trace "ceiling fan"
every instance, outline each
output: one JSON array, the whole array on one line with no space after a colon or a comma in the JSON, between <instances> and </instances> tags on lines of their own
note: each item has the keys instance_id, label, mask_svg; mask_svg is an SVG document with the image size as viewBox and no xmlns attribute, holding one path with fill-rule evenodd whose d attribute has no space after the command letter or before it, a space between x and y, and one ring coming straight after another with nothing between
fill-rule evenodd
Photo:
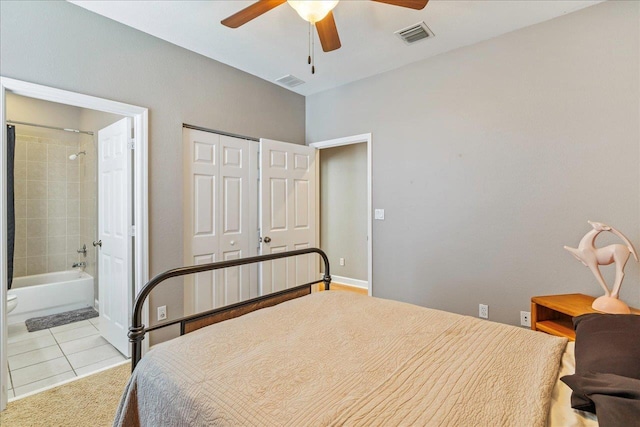
<instances>
[{"instance_id":1,"label":"ceiling fan","mask_svg":"<svg viewBox=\"0 0 640 427\"><path fill-rule=\"evenodd\" d=\"M289 3L303 19L315 26L324 52L329 52L340 48L341 44L332 11L340 1L338 0L300 0L296 1L292 0L260 0L255 3L221 21L222 24L231 28L237 28L265 13L284 3ZM423 9L427 4L429 0L371 0L373 1L418 10Z\"/></svg>"}]
</instances>

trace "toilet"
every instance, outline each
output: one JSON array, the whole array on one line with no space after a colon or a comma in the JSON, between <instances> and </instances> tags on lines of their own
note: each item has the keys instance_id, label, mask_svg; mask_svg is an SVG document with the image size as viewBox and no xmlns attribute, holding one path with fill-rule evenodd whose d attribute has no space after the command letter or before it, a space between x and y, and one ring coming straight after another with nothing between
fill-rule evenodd
<instances>
[{"instance_id":1,"label":"toilet","mask_svg":"<svg viewBox=\"0 0 640 427\"><path fill-rule=\"evenodd\" d=\"M7 307L8 313L10 313L16 308L18 303L17 296L18 295L12 294L7 294Z\"/></svg>"}]
</instances>

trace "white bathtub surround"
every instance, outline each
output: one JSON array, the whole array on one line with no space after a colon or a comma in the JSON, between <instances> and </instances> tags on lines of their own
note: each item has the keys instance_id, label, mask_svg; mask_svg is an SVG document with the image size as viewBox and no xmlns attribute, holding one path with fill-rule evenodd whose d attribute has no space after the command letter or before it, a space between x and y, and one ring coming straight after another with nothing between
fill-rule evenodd
<instances>
[{"instance_id":1,"label":"white bathtub surround","mask_svg":"<svg viewBox=\"0 0 640 427\"><path fill-rule=\"evenodd\" d=\"M11 382L9 386L9 398L18 397L37 390L55 385L76 377L97 371L106 367L115 365L126 360L118 351L101 337L97 328L100 319L95 318L40 331L29 333L23 323L10 325L9 330L8 357Z\"/></svg>"},{"instance_id":2,"label":"white bathtub surround","mask_svg":"<svg viewBox=\"0 0 640 427\"><path fill-rule=\"evenodd\" d=\"M30 318L44 316L92 306L94 301L93 277L85 272L75 270L63 271L15 278L10 293L17 296L19 303L15 310L8 315L7 320L9 325L21 323Z\"/></svg>"}]
</instances>

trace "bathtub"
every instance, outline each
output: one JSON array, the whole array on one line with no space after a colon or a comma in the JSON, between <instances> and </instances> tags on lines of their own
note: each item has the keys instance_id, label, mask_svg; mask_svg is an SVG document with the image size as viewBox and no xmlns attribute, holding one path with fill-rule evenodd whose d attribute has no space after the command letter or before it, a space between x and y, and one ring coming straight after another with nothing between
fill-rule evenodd
<instances>
[{"instance_id":1,"label":"bathtub","mask_svg":"<svg viewBox=\"0 0 640 427\"><path fill-rule=\"evenodd\" d=\"M75 270L71 270L14 278L9 294L16 294L18 299L17 307L8 316L8 324L13 324L23 322L29 318L49 315L91 306L94 304L94 278L86 272Z\"/></svg>"}]
</instances>

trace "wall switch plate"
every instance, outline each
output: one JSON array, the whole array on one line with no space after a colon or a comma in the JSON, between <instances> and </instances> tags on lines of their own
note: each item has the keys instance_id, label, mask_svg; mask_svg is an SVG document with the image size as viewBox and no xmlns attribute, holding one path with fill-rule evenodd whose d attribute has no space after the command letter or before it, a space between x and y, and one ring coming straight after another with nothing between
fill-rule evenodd
<instances>
[{"instance_id":1,"label":"wall switch plate","mask_svg":"<svg viewBox=\"0 0 640 427\"><path fill-rule=\"evenodd\" d=\"M167 319L167 311L166 306L161 306L157 308L157 320L159 321Z\"/></svg>"},{"instance_id":2,"label":"wall switch plate","mask_svg":"<svg viewBox=\"0 0 640 427\"><path fill-rule=\"evenodd\" d=\"M522 326L531 327L531 313L526 311L521 311L520 314L520 322Z\"/></svg>"},{"instance_id":3,"label":"wall switch plate","mask_svg":"<svg viewBox=\"0 0 640 427\"><path fill-rule=\"evenodd\" d=\"M345 264L345 260L344 258L340 258L339 260L339 264L340 266L344 266Z\"/></svg>"},{"instance_id":4,"label":"wall switch plate","mask_svg":"<svg viewBox=\"0 0 640 427\"><path fill-rule=\"evenodd\" d=\"M489 317L489 309L488 305L484 304L479 304L479 317L481 318L488 319Z\"/></svg>"},{"instance_id":5,"label":"wall switch plate","mask_svg":"<svg viewBox=\"0 0 640 427\"><path fill-rule=\"evenodd\" d=\"M374 212L374 218L377 220L382 220L386 219L384 217L385 214L384 209L375 209Z\"/></svg>"}]
</instances>

